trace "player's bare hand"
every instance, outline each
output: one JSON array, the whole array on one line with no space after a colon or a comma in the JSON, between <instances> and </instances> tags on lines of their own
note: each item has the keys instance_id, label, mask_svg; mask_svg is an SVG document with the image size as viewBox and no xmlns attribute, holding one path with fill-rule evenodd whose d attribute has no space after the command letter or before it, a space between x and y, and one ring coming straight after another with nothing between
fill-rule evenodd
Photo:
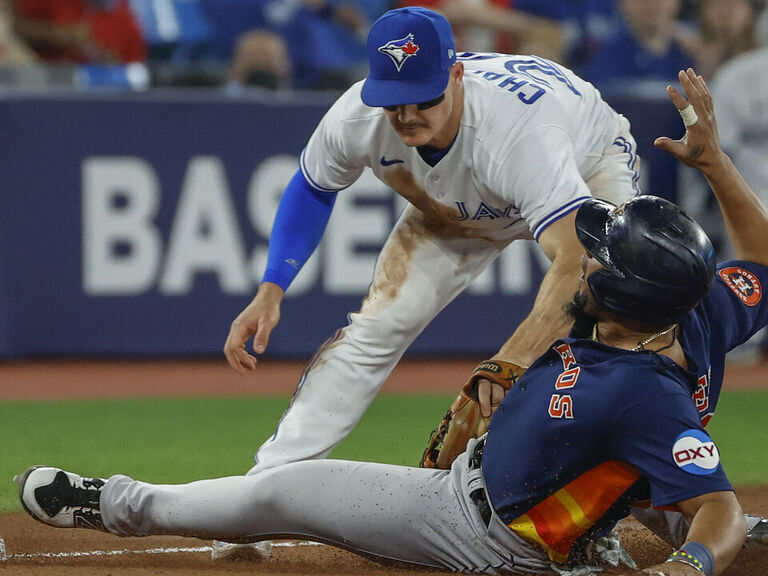
<instances>
[{"instance_id":1,"label":"player's bare hand","mask_svg":"<svg viewBox=\"0 0 768 576\"><path fill-rule=\"evenodd\" d=\"M682 138L676 141L668 137L659 137L654 142L655 146L670 153L678 160L686 165L699 169L706 174L707 170L722 162L724 155L719 143L718 132L711 94L703 78L695 73L691 67L684 71L680 71L678 76L687 98L672 86L667 86L667 94L681 114L686 130Z\"/></svg>"},{"instance_id":2,"label":"player's bare hand","mask_svg":"<svg viewBox=\"0 0 768 576\"><path fill-rule=\"evenodd\" d=\"M263 283L254 299L235 319L232 323L224 347L224 353L228 362L233 369L242 375L248 370L254 370L258 359L247 351L246 346L249 339L253 336L253 350L255 354L262 354L266 349L271 332L278 323L280 318L280 305L284 292L278 285L270 283Z\"/></svg>"},{"instance_id":3,"label":"player's bare hand","mask_svg":"<svg viewBox=\"0 0 768 576\"><path fill-rule=\"evenodd\" d=\"M477 394L482 416L486 418L492 416L503 399L507 391L500 385L481 378L478 382L478 387Z\"/></svg>"}]
</instances>

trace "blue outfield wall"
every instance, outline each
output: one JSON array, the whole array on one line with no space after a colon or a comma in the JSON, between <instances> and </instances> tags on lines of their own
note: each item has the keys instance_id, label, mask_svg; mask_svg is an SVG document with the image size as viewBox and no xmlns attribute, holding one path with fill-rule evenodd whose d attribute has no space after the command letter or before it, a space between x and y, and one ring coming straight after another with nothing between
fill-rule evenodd
<instances>
[{"instance_id":1,"label":"blue outfield wall","mask_svg":"<svg viewBox=\"0 0 768 576\"><path fill-rule=\"evenodd\" d=\"M220 354L231 320L252 299L265 264L269 232L282 189L297 167L301 148L332 99L326 95L296 95L269 101L253 96L233 97L214 92L123 93L0 94L0 144L3 180L0 220L0 357L83 355L172 356ZM368 172L354 186L341 193L321 247L296 280L284 302L282 320L270 339L271 356L306 356L346 321L346 314L357 309L367 289L376 255L404 204ZM412 347L413 354L492 354L527 312L547 263L536 245L518 241L481 278L441 314ZM624 95L612 103L630 118L644 160L644 190L674 197L675 163L651 149L652 138L662 134L680 136L679 121L667 100Z\"/></svg>"}]
</instances>

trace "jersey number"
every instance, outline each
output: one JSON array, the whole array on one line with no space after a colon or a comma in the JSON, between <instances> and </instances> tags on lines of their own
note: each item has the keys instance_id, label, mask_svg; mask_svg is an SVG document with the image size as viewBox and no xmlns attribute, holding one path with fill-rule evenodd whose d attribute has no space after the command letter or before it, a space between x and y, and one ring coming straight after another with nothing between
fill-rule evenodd
<instances>
[{"instance_id":1,"label":"jersey number","mask_svg":"<svg viewBox=\"0 0 768 576\"><path fill-rule=\"evenodd\" d=\"M705 374L698 379L696 390L693 395L693 399L699 412L703 412L709 407L708 388L708 382Z\"/></svg>"},{"instance_id":2,"label":"jersey number","mask_svg":"<svg viewBox=\"0 0 768 576\"><path fill-rule=\"evenodd\" d=\"M696 389L692 397L697 409L701 415L701 420L702 426L706 426L711 418L713 413L705 413L709 407L709 381L708 374L699 377Z\"/></svg>"}]
</instances>

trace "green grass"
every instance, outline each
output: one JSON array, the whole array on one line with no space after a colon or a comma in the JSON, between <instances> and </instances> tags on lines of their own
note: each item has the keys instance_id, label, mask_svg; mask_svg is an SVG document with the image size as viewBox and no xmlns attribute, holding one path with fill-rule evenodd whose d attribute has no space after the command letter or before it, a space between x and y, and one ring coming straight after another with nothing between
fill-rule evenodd
<instances>
[{"instance_id":1,"label":"green grass","mask_svg":"<svg viewBox=\"0 0 768 576\"><path fill-rule=\"evenodd\" d=\"M725 392L719 401L716 414L707 429L719 448L724 468L733 484L746 484L759 485L768 484L768 462L764 451L768 446L768 391L751 391Z\"/></svg>"},{"instance_id":2,"label":"green grass","mask_svg":"<svg viewBox=\"0 0 768 576\"><path fill-rule=\"evenodd\" d=\"M284 397L241 398L167 399L133 399L63 402L0 402L0 511L20 510L12 477L32 464L50 464L92 476L103 476L121 472L151 482L174 483L243 473L249 469L256 449L272 433L289 400ZM408 396L380 395L355 430L332 454L337 458L374 460L397 464L416 465L429 433L452 401L449 396Z\"/></svg>"},{"instance_id":3,"label":"green grass","mask_svg":"<svg viewBox=\"0 0 768 576\"><path fill-rule=\"evenodd\" d=\"M130 399L68 402L0 402L0 511L20 511L12 476L33 464L52 464L93 476L102 476L120 472L148 481L173 483L242 473L249 469L256 447L270 435L288 402L286 397L255 398L157 399ZM452 398L439 395L380 395L354 431L331 455L338 458L375 460L389 463L414 465L418 460L429 433L439 420ZM768 446L768 429L765 425L768 408L768 391L753 392L730 392L723 395L709 430L721 449L723 461L730 478L736 484L768 484L768 460L763 457L762 447Z\"/></svg>"}]
</instances>

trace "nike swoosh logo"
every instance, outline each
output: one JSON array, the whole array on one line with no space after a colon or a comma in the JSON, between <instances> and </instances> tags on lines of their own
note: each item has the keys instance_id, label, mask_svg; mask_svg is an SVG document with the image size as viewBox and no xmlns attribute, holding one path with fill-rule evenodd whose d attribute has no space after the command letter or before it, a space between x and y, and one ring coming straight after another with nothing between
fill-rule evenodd
<instances>
[{"instance_id":1,"label":"nike swoosh logo","mask_svg":"<svg viewBox=\"0 0 768 576\"><path fill-rule=\"evenodd\" d=\"M404 163L404 161L399 159L387 160L385 156L382 156L380 160L380 164L383 166L389 166L394 164L403 163Z\"/></svg>"}]
</instances>

